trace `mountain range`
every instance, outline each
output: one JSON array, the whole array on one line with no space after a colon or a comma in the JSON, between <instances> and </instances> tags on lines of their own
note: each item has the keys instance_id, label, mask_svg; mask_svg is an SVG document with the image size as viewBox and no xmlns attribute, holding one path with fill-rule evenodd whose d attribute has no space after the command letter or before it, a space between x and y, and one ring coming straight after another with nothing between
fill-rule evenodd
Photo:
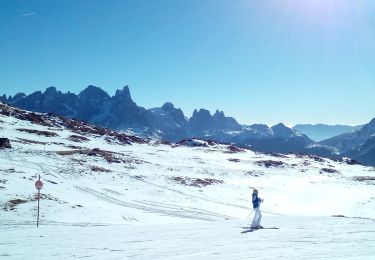
<instances>
[{"instance_id":1,"label":"mountain range","mask_svg":"<svg viewBox=\"0 0 375 260\"><path fill-rule=\"evenodd\" d=\"M301 132L306 135L313 140L318 142L324 140L331 138L338 135L353 131L360 129L363 125L352 126L348 125L338 125L316 124L298 124L293 127L293 128Z\"/></svg>"},{"instance_id":2,"label":"mountain range","mask_svg":"<svg viewBox=\"0 0 375 260\"><path fill-rule=\"evenodd\" d=\"M54 87L47 88L44 92L38 91L29 95L19 93L12 97L4 95L0 97L0 101L30 111L57 114L66 117L82 120L100 126L131 133L142 137L153 138L171 142L178 142L185 139L197 138L205 140L211 140L226 143L233 143L239 146L262 152L279 153L302 153L322 156L335 159L345 156L367 165L375 165L375 119L358 129L318 142L314 141L300 131L301 127L290 128L281 123L270 127L264 124L242 125L233 118L225 115L223 111L217 110L213 115L206 109L195 110L190 118L186 117L181 109L177 108L171 103L167 102L160 107L146 109L137 105L132 99L128 85L116 91L115 95L111 96L100 88L90 85L78 94L69 92L63 93Z\"/></svg>"}]
</instances>

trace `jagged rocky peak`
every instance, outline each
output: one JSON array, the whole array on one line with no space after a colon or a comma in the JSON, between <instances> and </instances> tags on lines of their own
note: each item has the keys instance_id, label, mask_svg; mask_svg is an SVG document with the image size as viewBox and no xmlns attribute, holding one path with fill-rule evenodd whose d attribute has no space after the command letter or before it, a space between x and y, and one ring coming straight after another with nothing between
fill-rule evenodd
<instances>
[{"instance_id":1,"label":"jagged rocky peak","mask_svg":"<svg viewBox=\"0 0 375 260\"><path fill-rule=\"evenodd\" d=\"M353 132L358 136L356 137L363 138L368 138L372 135L375 134L375 118L373 118L369 123L364 125L361 129L356 132Z\"/></svg>"},{"instance_id":2,"label":"jagged rocky peak","mask_svg":"<svg viewBox=\"0 0 375 260\"><path fill-rule=\"evenodd\" d=\"M292 132L294 131L290 128L289 128L282 123L279 123L275 125L270 128L274 131L285 131Z\"/></svg>"},{"instance_id":3,"label":"jagged rocky peak","mask_svg":"<svg viewBox=\"0 0 375 260\"><path fill-rule=\"evenodd\" d=\"M79 93L81 94L86 93L93 93L100 92L104 92L101 88L93 85L90 85L88 86L83 90Z\"/></svg>"},{"instance_id":4,"label":"jagged rocky peak","mask_svg":"<svg viewBox=\"0 0 375 260\"><path fill-rule=\"evenodd\" d=\"M284 128L289 128L282 123L279 123L271 127L274 128L281 128L279 129Z\"/></svg>"},{"instance_id":5,"label":"jagged rocky peak","mask_svg":"<svg viewBox=\"0 0 375 260\"><path fill-rule=\"evenodd\" d=\"M126 109L127 110L129 110L125 113L135 112L136 111L130 110L129 109L129 107L135 108L138 112L138 108L143 110L145 108L139 107L137 105L132 99L129 88L127 85L120 89L116 90L116 92L114 96L112 96L111 101L111 105L112 109L117 110L121 109L124 113Z\"/></svg>"},{"instance_id":6,"label":"jagged rocky peak","mask_svg":"<svg viewBox=\"0 0 375 260\"><path fill-rule=\"evenodd\" d=\"M90 97L99 97L108 98L110 97L107 92L106 92L99 87L93 85L89 85L87 88L80 92L79 96Z\"/></svg>"},{"instance_id":7,"label":"jagged rocky peak","mask_svg":"<svg viewBox=\"0 0 375 260\"><path fill-rule=\"evenodd\" d=\"M25 96L26 98L38 96L43 96L43 93L40 91L36 91L34 92L28 96Z\"/></svg>"},{"instance_id":8,"label":"jagged rocky peak","mask_svg":"<svg viewBox=\"0 0 375 260\"><path fill-rule=\"evenodd\" d=\"M115 97L119 97L124 98L131 99L131 96L130 91L128 86L127 85L125 86L120 90L116 90Z\"/></svg>"},{"instance_id":9,"label":"jagged rocky peak","mask_svg":"<svg viewBox=\"0 0 375 260\"><path fill-rule=\"evenodd\" d=\"M26 97L26 94L22 92L18 93L12 98L13 97L9 97L9 99L13 102L22 98Z\"/></svg>"},{"instance_id":10,"label":"jagged rocky peak","mask_svg":"<svg viewBox=\"0 0 375 260\"><path fill-rule=\"evenodd\" d=\"M193 113L193 117L192 115L193 119L194 117L205 118L211 118L211 116L210 111L201 108L198 112L196 109L195 109Z\"/></svg>"},{"instance_id":11,"label":"jagged rocky peak","mask_svg":"<svg viewBox=\"0 0 375 260\"><path fill-rule=\"evenodd\" d=\"M170 102L166 102L161 108L165 111L167 112L171 112L171 111L175 110L175 109L174 105Z\"/></svg>"},{"instance_id":12,"label":"jagged rocky peak","mask_svg":"<svg viewBox=\"0 0 375 260\"><path fill-rule=\"evenodd\" d=\"M282 123L280 123L271 127L271 128L275 135L276 136L284 138L286 138L291 136L295 133L294 132L291 128L289 128Z\"/></svg>"},{"instance_id":13,"label":"jagged rocky peak","mask_svg":"<svg viewBox=\"0 0 375 260\"><path fill-rule=\"evenodd\" d=\"M189 121L189 126L192 131L201 131L209 129L211 129L213 125L213 120L209 111L205 109L200 109L199 111L196 109L195 109L192 116Z\"/></svg>"},{"instance_id":14,"label":"jagged rocky peak","mask_svg":"<svg viewBox=\"0 0 375 260\"><path fill-rule=\"evenodd\" d=\"M52 86L51 86L47 88L46 89L44 93L45 94L53 94L57 93L57 91L56 87Z\"/></svg>"},{"instance_id":15,"label":"jagged rocky peak","mask_svg":"<svg viewBox=\"0 0 375 260\"><path fill-rule=\"evenodd\" d=\"M57 90L54 86L53 86L46 88L46 89L44 93L39 92L41 91L35 92L29 96L29 97L35 94L35 97L39 98L40 95L41 97L40 98L44 97L44 99L49 100L52 102L54 102L54 100L62 97L63 96L62 92Z\"/></svg>"},{"instance_id":16,"label":"jagged rocky peak","mask_svg":"<svg viewBox=\"0 0 375 260\"><path fill-rule=\"evenodd\" d=\"M373 118L368 124L367 126L375 131L375 118Z\"/></svg>"},{"instance_id":17,"label":"jagged rocky peak","mask_svg":"<svg viewBox=\"0 0 375 260\"><path fill-rule=\"evenodd\" d=\"M0 102L5 103L7 103L7 97L4 93L4 95L0 97Z\"/></svg>"},{"instance_id":18,"label":"jagged rocky peak","mask_svg":"<svg viewBox=\"0 0 375 260\"><path fill-rule=\"evenodd\" d=\"M225 115L223 111L219 111L218 108L213 116L214 118L223 119L225 118Z\"/></svg>"},{"instance_id":19,"label":"jagged rocky peak","mask_svg":"<svg viewBox=\"0 0 375 260\"><path fill-rule=\"evenodd\" d=\"M269 130L269 129L268 125L264 124L253 124L248 127L250 127L257 130Z\"/></svg>"},{"instance_id":20,"label":"jagged rocky peak","mask_svg":"<svg viewBox=\"0 0 375 260\"><path fill-rule=\"evenodd\" d=\"M189 127L195 131L200 130L200 131L211 130L240 130L241 126L234 118L225 116L224 112L217 110L212 117L208 110L204 109L198 110L200 111L194 110L193 114L189 121Z\"/></svg>"},{"instance_id":21,"label":"jagged rocky peak","mask_svg":"<svg viewBox=\"0 0 375 260\"><path fill-rule=\"evenodd\" d=\"M273 134L272 133L272 131L268 125L264 124L254 124L250 125L244 126L244 129L252 132L259 133L269 135Z\"/></svg>"}]
</instances>

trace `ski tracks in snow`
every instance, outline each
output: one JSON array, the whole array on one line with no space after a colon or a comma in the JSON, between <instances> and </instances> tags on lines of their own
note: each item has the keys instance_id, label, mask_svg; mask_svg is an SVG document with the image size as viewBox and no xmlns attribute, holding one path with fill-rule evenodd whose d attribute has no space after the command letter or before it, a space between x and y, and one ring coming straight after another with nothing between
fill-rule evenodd
<instances>
[{"instance_id":1,"label":"ski tracks in snow","mask_svg":"<svg viewBox=\"0 0 375 260\"><path fill-rule=\"evenodd\" d=\"M146 200L138 201L134 200L129 202L122 198L116 198L108 194L108 189L104 189L107 193L103 192L87 187L80 186L76 186L77 189L81 191L92 195L99 199L103 200L107 202L128 208L138 209L146 212L169 216L199 220L213 221L218 220L229 219L233 219L233 217L217 213L204 210L198 208L188 207L179 205L169 204L151 201ZM115 192L117 196L122 193ZM113 191L112 190L111 194L115 193Z\"/></svg>"}]
</instances>

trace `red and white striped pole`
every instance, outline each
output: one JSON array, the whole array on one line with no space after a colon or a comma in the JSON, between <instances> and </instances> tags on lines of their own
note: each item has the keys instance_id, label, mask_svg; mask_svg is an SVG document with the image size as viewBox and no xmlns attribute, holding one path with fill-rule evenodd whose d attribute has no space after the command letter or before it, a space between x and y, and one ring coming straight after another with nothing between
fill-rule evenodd
<instances>
[{"instance_id":1,"label":"red and white striped pole","mask_svg":"<svg viewBox=\"0 0 375 260\"><path fill-rule=\"evenodd\" d=\"M43 187L43 184L40 179L40 174L38 178L39 179L35 182L35 186L38 191L37 199L38 199L37 217L37 228L39 225L39 219L40 203L40 191Z\"/></svg>"}]
</instances>

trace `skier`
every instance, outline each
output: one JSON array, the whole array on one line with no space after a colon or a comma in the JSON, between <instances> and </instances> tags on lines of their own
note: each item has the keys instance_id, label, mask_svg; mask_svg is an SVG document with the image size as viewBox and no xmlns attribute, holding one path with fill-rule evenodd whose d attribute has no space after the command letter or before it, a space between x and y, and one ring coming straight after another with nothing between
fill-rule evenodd
<instances>
[{"instance_id":1,"label":"skier","mask_svg":"<svg viewBox=\"0 0 375 260\"><path fill-rule=\"evenodd\" d=\"M262 216L260 209L260 203L263 202L263 199L259 198L258 195L258 191L257 189L253 189L252 200L253 206L255 213L255 214L251 227L253 229L263 228L260 224Z\"/></svg>"}]
</instances>

